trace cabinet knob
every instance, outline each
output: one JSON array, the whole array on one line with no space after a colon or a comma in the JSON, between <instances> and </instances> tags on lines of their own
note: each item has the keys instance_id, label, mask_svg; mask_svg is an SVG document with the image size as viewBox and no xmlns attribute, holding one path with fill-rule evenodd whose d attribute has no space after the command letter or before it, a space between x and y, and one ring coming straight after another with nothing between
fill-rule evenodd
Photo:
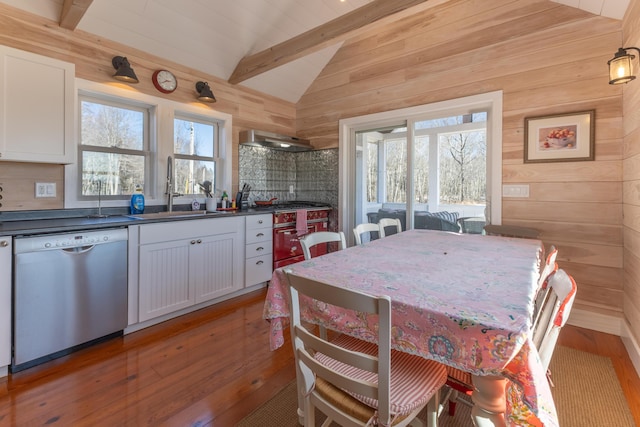
<instances>
[{"instance_id":1,"label":"cabinet knob","mask_svg":"<svg viewBox=\"0 0 640 427\"><path fill-rule=\"evenodd\" d=\"M10 244L5 240L1 240L3 241L0 241L0 247L6 247Z\"/></svg>"},{"instance_id":2,"label":"cabinet knob","mask_svg":"<svg viewBox=\"0 0 640 427\"><path fill-rule=\"evenodd\" d=\"M258 220L258 223L261 224L263 223L263 220Z\"/></svg>"},{"instance_id":3,"label":"cabinet knob","mask_svg":"<svg viewBox=\"0 0 640 427\"><path fill-rule=\"evenodd\" d=\"M197 241L198 244L201 244L202 242L201 238L200 240L199 238Z\"/></svg>"},{"instance_id":4,"label":"cabinet knob","mask_svg":"<svg viewBox=\"0 0 640 427\"><path fill-rule=\"evenodd\" d=\"M264 261L260 260L261 261L258 261L257 260L256 265L260 265L264 263Z\"/></svg>"},{"instance_id":5,"label":"cabinet knob","mask_svg":"<svg viewBox=\"0 0 640 427\"><path fill-rule=\"evenodd\" d=\"M193 240L189 242L191 243L190 244L194 245L197 243L195 242L197 241Z\"/></svg>"}]
</instances>

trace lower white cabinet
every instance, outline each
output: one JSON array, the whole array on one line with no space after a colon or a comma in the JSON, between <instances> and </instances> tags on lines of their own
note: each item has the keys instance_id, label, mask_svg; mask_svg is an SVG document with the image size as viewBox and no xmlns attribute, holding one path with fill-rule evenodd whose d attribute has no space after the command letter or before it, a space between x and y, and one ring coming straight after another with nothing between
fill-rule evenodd
<instances>
[{"instance_id":1,"label":"lower white cabinet","mask_svg":"<svg viewBox=\"0 0 640 427\"><path fill-rule=\"evenodd\" d=\"M247 287L261 283L270 280L272 275L273 256L272 243L273 235L272 231L273 219L272 214L265 214L261 215L246 216L246 235L245 286Z\"/></svg>"},{"instance_id":2,"label":"lower white cabinet","mask_svg":"<svg viewBox=\"0 0 640 427\"><path fill-rule=\"evenodd\" d=\"M12 238L0 236L0 369L11 364L11 324L12 302Z\"/></svg>"},{"instance_id":3,"label":"lower white cabinet","mask_svg":"<svg viewBox=\"0 0 640 427\"><path fill-rule=\"evenodd\" d=\"M139 226L138 299L138 322L145 321L222 296L241 289L244 284L243 264L244 258L244 217L236 218L216 218L148 224Z\"/></svg>"}]
</instances>

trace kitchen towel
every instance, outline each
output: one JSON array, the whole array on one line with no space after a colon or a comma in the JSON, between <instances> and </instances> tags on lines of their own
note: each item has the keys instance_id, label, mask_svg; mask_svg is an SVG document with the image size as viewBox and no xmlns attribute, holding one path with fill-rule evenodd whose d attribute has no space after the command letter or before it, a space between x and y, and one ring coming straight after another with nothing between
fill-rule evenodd
<instances>
[{"instance_id":1,"label":"kitchen towel","mask_svg":"<svg viewBox=\"0 0 640 427\"><path fill-rule=\"evenodd\" d=\"M307 234L307 210L305 209L299 209L297 210L296 211L296 231L298 236L303 236L301 235Z\"/></svg>"}]
</instances>

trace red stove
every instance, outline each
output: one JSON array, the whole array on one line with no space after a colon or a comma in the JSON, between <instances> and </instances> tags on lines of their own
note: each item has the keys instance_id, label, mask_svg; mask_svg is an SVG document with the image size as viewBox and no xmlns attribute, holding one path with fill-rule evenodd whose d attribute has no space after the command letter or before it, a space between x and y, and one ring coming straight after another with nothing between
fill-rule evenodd
<instances>
[{"instance_id":1,"label":"red stove","mask_svg":"<svg viewBox=\"0 0 640 427\"><path fill-rule=\"evenodd\" d=\"M326 205L312 202L289 202L285 203L280 203L274 206L273 221L274 226L273 231L273 253L274 269L298 262L303 261L304 257L301 246L299 242L299 236L296 228L297 212L300 208L306 210L307 233L328 230L328 220L329 214L332 208ZM318 256L327 253L327 249L319 245L316 247L312 248L312 256Z\"/></svg>"}]
</instances>

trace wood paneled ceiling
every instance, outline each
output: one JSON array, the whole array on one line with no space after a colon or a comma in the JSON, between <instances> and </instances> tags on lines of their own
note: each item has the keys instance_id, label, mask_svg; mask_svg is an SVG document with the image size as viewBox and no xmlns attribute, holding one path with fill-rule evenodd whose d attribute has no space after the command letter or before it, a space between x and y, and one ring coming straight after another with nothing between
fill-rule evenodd
<instances>
[{"instance_id":1,"label":"wood paneled ceiling","mask_svg":"<svg viewBox=\"0 0 640 427\"><path fill-rule=\"evenodd\" d=\"M297 102L346 38L377 25L453 0L180 0L0 0L2 2L58 22L60 26L71 30L79 29L170 60L210 74L292 102ZM595 14L617 19L622 18L631 0L550 0L557 3L582 9ZM549 0L530 0L536 2Z\"/></svg>"}]
</instances>

